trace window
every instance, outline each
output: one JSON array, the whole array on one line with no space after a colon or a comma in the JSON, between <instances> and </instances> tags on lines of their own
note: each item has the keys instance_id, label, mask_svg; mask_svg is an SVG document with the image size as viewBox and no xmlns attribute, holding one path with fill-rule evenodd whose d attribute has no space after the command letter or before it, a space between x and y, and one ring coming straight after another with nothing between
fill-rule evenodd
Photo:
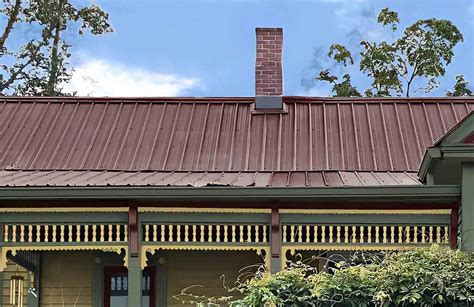
<instances>
[{"instance_id":1,"label":"window","mask_svg":"<svg viewBox=\"0 0 474 307\"><path fill-rule=\"evenodd\" d=\"M128 273L126 268L122 267L106 267L104 271L104 307L128 307ZM143 272L142 285L142 307L149 307L154 306L154 284L155 276L153 267L149 267Z\"/></svg>"}]
</instances>

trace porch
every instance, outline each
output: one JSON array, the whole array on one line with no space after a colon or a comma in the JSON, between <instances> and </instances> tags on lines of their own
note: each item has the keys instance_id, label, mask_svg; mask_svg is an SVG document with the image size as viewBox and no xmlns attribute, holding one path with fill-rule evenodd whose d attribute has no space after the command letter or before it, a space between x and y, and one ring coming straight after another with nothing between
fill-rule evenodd
<instances>
[{"instance_id":1,"label":"porch","mask_svg":"<svg viewBox=\"0 0 474 307\"><path fill-rule=\"evenodd\" d=\"M226 295L219 276L224 275L227 285L232 285L244 267L251 271L262 265L273 271L279 270L299 252L307 256L324 252L398 250L429 246L433 243L456 246L457 230L457 208L447 209L399 210L297 209L219 209L135 207L118 207L114 208L92 208L18 209L4 210L1 217L0 269L3 273L2 306L20 306L9 304L12 296L19 295L18 287L12 290L10 281L13 276L22 276L24 281L22 293L24 306L173 306L184 305L176 298L185 287L198 286L192 291L210 296Z\"/></svg>"}]
</instances>

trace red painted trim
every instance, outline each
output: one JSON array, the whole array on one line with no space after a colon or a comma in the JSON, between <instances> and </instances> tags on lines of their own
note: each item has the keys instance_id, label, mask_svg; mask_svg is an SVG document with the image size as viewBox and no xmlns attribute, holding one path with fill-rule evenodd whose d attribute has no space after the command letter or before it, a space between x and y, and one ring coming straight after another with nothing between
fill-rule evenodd
<instances>
[{"instance_id":1,"label":"red painted trim","mask_svg":"<svg viewBox=\"0 0 474 307\"><path fill-rule=\"evenodd\" d=\"M271 253L273 258L279 258L280 256L281 245L280 226L280 216L279 209L277 208L272 208L271 215L271 233L272 237L271 242Z\"/></svg>"},{"instance_id":2,"label":"red painted trim","mask_svg":"<svg viewBox=\"0 0 474 307\"><path fill-rule=\"evenodd\" d=\"M110 290L111 292L110 285L110 277L114 274L127 274L128 270L124 267L113 267L109 266L104 268L104 288L103 286L104 295L103 299L104 303L104 307L114 307L110 305ZM150 275L150 306L155 306L155 297L156 299L155 286L156 272L155 267L148 267L144 269Z\"/></svg>"},{"instance_id":3,"label":"red painted trim","mask_svg":"<svg viewBox=\"0 0 474 307\"><path fill-rule=\"evenodd\" d=\"M457 239L458 229L459 217L459 213L458 209L452 209L451 212L450 232L450 245L452 249L456 249L457 247Z\"/></svg>"},{"instance_id":4,"label":"red painted trim","mask_svg":"<svg viewBox=\"0 0 474 307\"><path fill-rule=\"evenodd\" d=\"M470 132L472 133L466 137L462 142L464 144L474 144L474 132Z\"/></svg>"},{"instance_id":5,"label":"red painted trim","mask_svg":"<svg viewBox=\"0 0 474 307\"><path fill-rule=\"evenodd\" d=\"M138 211L137 207L134 206L129 208L128 218L129 224L129 244L130 256L133 257L138 257L139 253L139 243L138 222Z\"/></svg>"}]
</instances>

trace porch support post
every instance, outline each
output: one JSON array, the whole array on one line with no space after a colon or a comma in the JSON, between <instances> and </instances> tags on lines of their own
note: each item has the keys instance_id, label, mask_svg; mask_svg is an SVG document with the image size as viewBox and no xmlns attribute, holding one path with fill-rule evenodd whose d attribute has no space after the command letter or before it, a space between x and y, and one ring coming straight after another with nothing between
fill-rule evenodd
<instances>
[{"instance_id":1,"label":"porch support post","mask_svg":"<svg viewBox=\"0 0 474 307\"><path fill-rule=\"evenodd\" d=\"M128 269L128 306L141 307L142 305L142 273L140 261L140 257L133 257L129 256Z\"/></svg>"},{"instance_id":2,"label":"porch support post","mask_svg":"<svg viewBox=\"0 0 474 307\"><path fill-rule=\"evenodd\" d=\"M280 214L278 208L272 208L271 219L271 258L270 269L269 267L271 273L275 273L281 270L281 246L280 223Z\"/></svg>"},{"instance_id":3,"label":"porch support post","mask_svg":"<svg viewBox=\"0 0 474 307\"><path fill-rule=\"evenodd\" d=\"M474 251L474 163L470 162L466 163L462 163L462 175L461 208L461 228L462 234L461 245L461 249L465 251L472 252Z\"/></svg>"},{"instance_id":4,"label":"porch support post","mask_svg":"<svg viewBox=\"0 0 474 307\"><path fill-rule=\"evenodd\" d=\"M139 249L140 239L140 231L138 223L138 211L136 206L134 206L129 208L129 242L128 265L128 306L141 307L142 305L142 271L141 266Z\"/></svg>"}]
</instances>

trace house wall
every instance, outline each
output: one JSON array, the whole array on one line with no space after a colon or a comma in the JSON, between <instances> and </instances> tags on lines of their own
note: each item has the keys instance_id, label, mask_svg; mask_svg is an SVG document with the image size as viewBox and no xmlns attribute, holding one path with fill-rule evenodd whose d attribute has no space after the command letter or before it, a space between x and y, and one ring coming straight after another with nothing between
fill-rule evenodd
<instances>
[{"instance_id":1,"label":"house wall","mask_svg":"<svg viewBox=\"0 0 474 307\"><path fill-rule=\"evenodd\" d=\"M210 296L226 296L230 295L223 287L223 281L219 278L225 274L225 281L227 286L232 287L238 276L240 269L263 262L261 256L258 256L255 251L171 251L167 253L166 261L167 281L167 306L191 306L182 303L172 296L179 294L185 288L194 285L200 285L205 288L196 288L190 291L191 293Z\"/></svg>"},{"instance_id":2,"label":"house wall","mask_svg":"<svg viewBox=\"0 0 474 307\"><path fill-rule=\"evenodd\" d=\"M0 301L0 306L8 307L13 305L9 305L10 295L10 280L13 275L19 275L25 277L24 290L23 288L25 306L27 305L28 297L28 292L27 294L28 286L28 275L26 269L10 260L9 260L7 264L7 268L3 272L3 274L0 274L0 277L3 277L3 281L2 294Z\"/></svg>"},{"instance_id":3,"label":"house wall","mask_svg":"<svg viewBox=\"0 0 474 307\"><path fill-rule=\"evenodd\" d=\"M94 254L91 252L46 252L42 254L41 289L41 295L40 306L45 307L61 306L90 307L92 304L92 287L94 263Z\"/></svg>"}]
</instances>

